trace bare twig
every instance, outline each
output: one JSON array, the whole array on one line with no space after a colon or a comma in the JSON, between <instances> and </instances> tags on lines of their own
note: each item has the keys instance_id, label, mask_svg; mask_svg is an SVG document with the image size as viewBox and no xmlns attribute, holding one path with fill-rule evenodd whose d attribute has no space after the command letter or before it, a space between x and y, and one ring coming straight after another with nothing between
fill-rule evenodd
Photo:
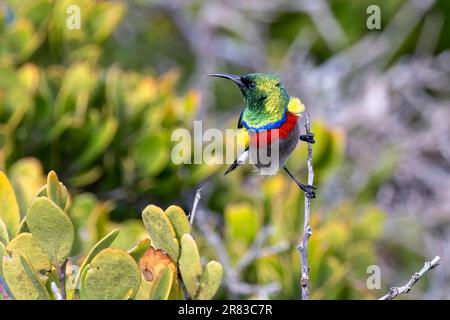
<instances>
[{"instance_id":1,"label":"bare twig","mask_svg":"<svg viewBox=\"0 0 450 320\"><path fill-rule=\"evenodd\" d=\"M57 272L58 278L60 282L61 292L61 300L66 300L66 284L65 286L66 278L66 268L68 260L67 258L62 265L62 266L57 268Z\"/></svg>"},{"instance_id":2,"label":"bare twig","mask_svg":"<svg viewBox=\"0 0 450 320\"><path fill-rule=\"evenodd\" d=\"M271 246L267 247L262 247L265 241L274 231L273 226L266 226L259 232L251 246L244 256L240 260L235 267L235 269L238 274L242 272L245 268L257 259L267 256L279 253L288 249L290 244L286 241L283 241Z\"/></svg>"},{"instance_id":3,"label":"bare twig","mask_svg":"<svg viewBox=\"0 0 450 320\"><path fill-rule=\"evenodd\" d=\"M390 288L389 292L377 300L391 300L398 296L402 294L407 294L415 283L430 270L438 265L441 259L441 257L439 256L435 256L433 260L429 261L426 261L423 268L418 272L414 274L411 278L404 286L398 287L394 287Z\"/></svg>"},{"instance_id":4,"label":"bare twig","mask_svg":"<svg viewBox=\"0 0 450 320\"><path fill-rule=\"evenodd\" d=\"M192 209L189 217L190 219L190 224L193 225L194 220L196 211L197 209L198 204L201 198L201 193L202 189L200 188L199 188L196 193Z\"/></svg>"},{"instance_id":5,"label":"bare twig","mask_svg":"<svg viewBox=\"0 0 450 320\"><path fill-rule=\"evenodd\" d=\"M302 300L309 300L309 294L310 282L309 275L308 248L308 241L312 233L312 231L309 223L310 217L311 199L305 195L304 222L303 237L299 244L297 248L300 254L302 268L301 269L301 278L300 282L301 288L301 294ZM308 142L308 157L307 161L308 171L308 185L313 185L314 174L312 162L312 144ZM305 123L306 133L309 134L310 132L310 121L309 117L307 113L305 113Z\"/></svg>"}]
</instances>

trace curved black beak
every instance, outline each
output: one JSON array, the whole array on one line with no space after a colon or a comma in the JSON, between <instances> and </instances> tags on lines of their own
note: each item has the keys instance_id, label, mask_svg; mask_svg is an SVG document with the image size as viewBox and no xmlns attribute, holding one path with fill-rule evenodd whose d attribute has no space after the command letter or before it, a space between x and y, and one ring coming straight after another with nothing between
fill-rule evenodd
<instances>
[{"instance_id":1,"label":"curved black beak","mask_svg":"<svg viewBox=\"0 0 450 320\"><path fill-rule=\"evenodd\" d=\"M227 79L232 81L238 85L240 89L244 89L245 87L245 86L241 79L241 76L231 74L219 73L215 73L213 74L208 74L207 77L217 77Z\"/></svg>"}]
</instances>

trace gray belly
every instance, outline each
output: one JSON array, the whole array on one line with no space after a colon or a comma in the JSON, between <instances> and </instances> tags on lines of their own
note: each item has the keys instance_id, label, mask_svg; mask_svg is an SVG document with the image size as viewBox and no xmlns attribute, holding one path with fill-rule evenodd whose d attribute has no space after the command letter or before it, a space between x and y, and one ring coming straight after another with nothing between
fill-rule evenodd
<instances>
[{"instance_id":1,"label":"gray belly","mask_svg":"<svg viewBox=\"0 0 450 320\"><path fill-rule=\"evenodd\" d=\"M300 122L301 121L297 120L297 124L293 130L289 134L287 138L281 139L277 145L277 143L267 146L267 148L262 147L249 149L250 153L250 161L254 164L256 168L260 169L261 174L265 174L269 175L276 174L279 168L283 166L291 154L295 149L299 140L300 136Z\"/></svg>"}]
</instances>

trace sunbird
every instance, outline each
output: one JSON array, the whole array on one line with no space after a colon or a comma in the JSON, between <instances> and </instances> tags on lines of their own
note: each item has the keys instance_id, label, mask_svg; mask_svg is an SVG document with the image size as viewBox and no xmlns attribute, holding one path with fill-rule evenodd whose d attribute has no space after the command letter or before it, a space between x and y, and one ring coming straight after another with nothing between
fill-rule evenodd
<instances>
[{"instance_id":1,"label":"sunbird","mask_svg":"<svg viewBox=\"0 0 450 320\"><path fill-rule=\"evenodd\" d=\"M246 74L242 76L222 73L214 73L206 76L229 79L239 87L245 103L245 106L240 115L237 127L242 131L244 150L226 171L225 175L236 169L241 164L248 160L250 156L250 149L257 150L265 146L267 154L270 158L270 147L277 137L278 149L278 165L277 169L281 167L300 188L308 198L315 198L315 186L303 184L288 170L285 163L296 147L299 140L311 143L315 142L313 133L301 134L300 125L300 113L304 111L304 106L299 99L288 95L279 77L271 74L257 73ZM257 159L254 164L258 169L268 165Z\"/></svg>"}]
</instances>

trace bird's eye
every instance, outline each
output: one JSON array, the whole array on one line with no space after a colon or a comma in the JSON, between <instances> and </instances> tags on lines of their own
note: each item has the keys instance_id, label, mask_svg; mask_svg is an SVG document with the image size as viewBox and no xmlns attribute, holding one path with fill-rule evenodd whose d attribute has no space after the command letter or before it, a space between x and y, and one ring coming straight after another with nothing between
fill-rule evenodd
<instances>
[{"instance_id":1,"label":"bird's eye","mask_svg":"<svg viewBox=\"0 0 450 320\"><path fill-rule=\"evenodd\" d=\"M256 87L256 83L252 81L251 82L250 81L248 85L249 87L250 88L255 88Z\"/></svg>"}]
</instances>

